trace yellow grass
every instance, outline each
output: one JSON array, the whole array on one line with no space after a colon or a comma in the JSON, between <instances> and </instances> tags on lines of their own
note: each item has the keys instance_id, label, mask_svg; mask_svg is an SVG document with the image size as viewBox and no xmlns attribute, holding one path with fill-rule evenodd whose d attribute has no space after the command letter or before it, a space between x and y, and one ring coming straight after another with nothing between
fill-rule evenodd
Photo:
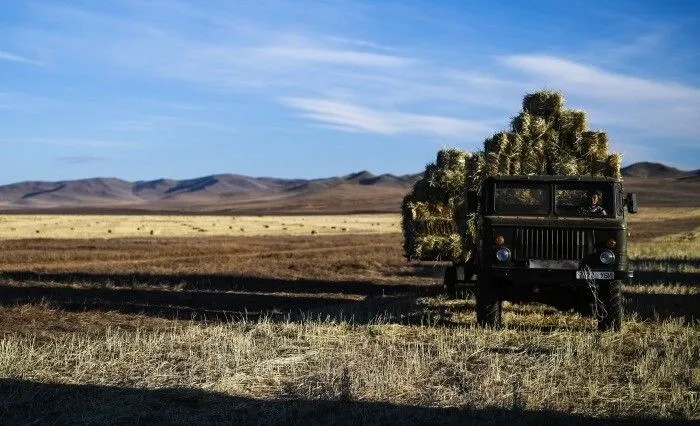
<instances>
[{"instance_id":1,"label":"yellow grass","mask_svg":"<svg viewBox=\"0 0 700 426\"><path fill-rule=\"evenodd\" d=\"M0 215L0 239L16 239L43 238L60 239L146 237L151 235L163 237L243 236L288 235L311 235L313 230L316 235L350 234L379 234L400 232L401 218L399 214L383 214L265 216L193 216L155 215L151 216L127 215L13 215ZM700 208L675 208L655 207L653 208L642 208L638 214L626 216L630 225L643 222L662 222L666 220L687 219L697 219L698 227L696 231L700 230ZM663 237L661 240L673 239L677 236Z\"/></svg>"},{"instance_id":2,"label":"yellow grass","mask_svg":"<svg viewBox=\"0 0 700 426\"><path fill-rule=\"evenodd\" d=\"M504 330L475 328L474 299L454 300L410 294L373 296L360 294L361 281L439 284L440 277L420 268L411 269L400 259L398 215L253 217L105 216L0 216L0 238L107 238L157 235L136 252L134 240L92 241L87 249L81 241L6 241L6 262L30 269L50 260L67 271L92 271L81 263L109 255L127 261L94 270L116 275L151 270L133 260L153 262L159 273L185 278L178 268L189 267L179 256L151 259L166 247L198 244L191 266L212 276L241 274L255 278L293 285L298 278L314 279L313 286L346 286L345 303L354 296L353 306L326 304L292 312L292 301L313 294L258 293L261 302L284 297L289 314L237 321L185 322L117 312L102 313L85 304L86 312L66 312L38 304L5 307L7 332L0 333L0 424L36 423L259 423L570 424L628 421L632 424L700 420L700 324L697 319L700 224L700 209L645 209L637 216L629 215L631 224L654 222L665 226L676 220L668 235L646 233L646 239L630 239L630 253L637 271L672 272L681 277L676 285L660 285L638 280L624 288L625 310L624 329L619 333L597 333L592 319L534 304L504 304ZM142 293L150 283L136 283L112 289L104 281L75 282L52 283L57 293L80 295L91 292L107 297L126 292ZM234 295L226 289L207 287L204 279L195 283L151 288L154 293L172 291L172 306L189 306L196 301L179 297L200 285L197 295L210 294L212 300ZM312 229L321 234L390 233L394 235L315 238L282 238L276 243L261 238L167 239L156 236L259 235L309 235ZM24 285L39 287L41 282L7 282L6 292ZM222 266L207 266L205 259L218 256ZM42 222L44 235L34 234ZM226 252L215 244L232 245Z\"/></svg>"},{"instance_id":3,"label":"yellow grass","mask_svg":"<svg viewBox=\"0 0 700 426\"><path fill-rule=\"evenodd\" d=\"M57 335L42 341L20 334L4 336L0 342L0 377L19 379L28 387L35 383L51 383L55 389L68 385L85 384L147 390L175 387L259 400L349 401L464 408L510 410L507 424L531 410L575 414L591 418L635 417L653 419L671 418L700 419L700 401L697 391L700 381L697 345L699 330L676 321L651 324L630 320L623 332L605 334L565 326L556 331L507 329L498 331L470 328L421 327L378 323L357 326L342 322L308 321L280 323L264 321L207 325L189 324L158 331L108 329L101 335ZM113 414L138 416L139 408L122 407L105 400L103 408L79 414L59 408L59 423L89 414L105 421ZM31 406L33 400L7 395L4 400L18 408ZM34 409L43 415L49 414L42 405L50 401L36 401ZM356 417L366 414L359 403L351 414ZM168 419L167 408L158 419Z\"/></svg>"},{"instance_id":4,"label":"yellow grass","mask_svg":"<svg viewBox=\"0 0 700 426\"><path fill-rule=\"evenodd\" d=\"M638 213L634 214L626 214L627 221L632 224L635 223L647 221L657 221L677 219L696 218L698 221L698 226L700 226L700 207L641 207Z\"/></svg>"},{"instance_id":5,"label":"yellow grass","mask_svg":"<svg viewBox=\"0 0 700 426\"><path fill-rule=\"evenodd\" d=\"M236 236L295 235L372 234L400 232L400 216L396 214L369 214L363 215L275 216L156 216L116 215L0 215L0 239L24 239L35 238L68 239L116 238L150 236L173 237Z\"/></svg>"}]
</instances>

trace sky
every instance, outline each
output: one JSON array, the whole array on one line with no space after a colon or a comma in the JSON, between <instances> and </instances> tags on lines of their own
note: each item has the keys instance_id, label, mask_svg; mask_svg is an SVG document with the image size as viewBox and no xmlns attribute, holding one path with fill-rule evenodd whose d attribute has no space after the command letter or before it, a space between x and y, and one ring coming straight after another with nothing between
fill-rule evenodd
<instances>
[{"instance_id":1,"label":"sky","mask_svg":"<svg viewBox=\"0 0 700 426\"><path fill-rule=\"evenodd\" d=\"M420 173L442 147L482 150L484 139L507 127L511 117L520 112L523 94L544 88L563 91L568 107L587 110L591 128L608 131L613 151L623 153L623 165L648 160L687 169L700 169L700 1L515 0L494 1L343 0L202 0L26 1L0 0L0 185L27 180L63 180L103 176L142 181L162 177L180 179L222 173L292 178L312 178L342 175L362 170L395 174Z\"/></svg>"}]
</instances>

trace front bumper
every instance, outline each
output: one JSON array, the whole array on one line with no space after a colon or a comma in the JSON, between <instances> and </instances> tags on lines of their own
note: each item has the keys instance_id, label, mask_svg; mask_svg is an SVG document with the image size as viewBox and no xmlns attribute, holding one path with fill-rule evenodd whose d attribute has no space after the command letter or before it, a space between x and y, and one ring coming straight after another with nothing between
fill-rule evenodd
<instances>
[{"instance_id":1,"label":"front bumper","mask_svg":"<svg viewBox=\"0 0 700 426\"><path fill-rule=\"evenodd\" d=\"M577 269L551 269L537 268L515 267L492 267L490 268L481 268L480 274L483 278L490 279L506 280L511 282L516 285L539 284L561 284L565 283L587 285L586 279L577 279L576 276ZM593 269L592 272L600 271L609 272L613 272L614 280L630 280L633 276L633 271L629 270L618 271L598 270Z\"/></svg>"}]
</instances>

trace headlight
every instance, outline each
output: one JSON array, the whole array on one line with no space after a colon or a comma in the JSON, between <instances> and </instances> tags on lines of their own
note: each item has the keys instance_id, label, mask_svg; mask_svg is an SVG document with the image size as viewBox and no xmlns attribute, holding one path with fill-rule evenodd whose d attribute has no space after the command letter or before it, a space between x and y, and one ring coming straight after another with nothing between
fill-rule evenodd
<instances>
[{"instance_id":1,"label":"headlight","mask_svg":"<svg viewBox=\"0 0 700 426\"><path fill-rule=\"evenodd\" d=\"M496 253L496 257L499 261L504 262L508 261L511 257L511 253L509 249L504 247L501 247Z\"/></svg>"},{"instance_id":2,"label":"headlight","mask_svg":"<svg viewBox=\"0 0 700 426\"><path fill-rule=\"evenodd\" d=\"M606 265L608 265L612 264L615 260L615 254L608 250L604 250L606 251L601 252L600 257L599 255L600 262Z\"/></svg>"}]
</instances>

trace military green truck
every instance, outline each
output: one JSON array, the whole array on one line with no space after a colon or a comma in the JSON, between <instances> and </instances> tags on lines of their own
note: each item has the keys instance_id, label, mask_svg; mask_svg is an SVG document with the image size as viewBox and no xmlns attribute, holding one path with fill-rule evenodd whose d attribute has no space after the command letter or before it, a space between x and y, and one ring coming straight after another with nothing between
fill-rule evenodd
<instances>
[{"instance_id":1,"label":"military green truck","mask_svg":"<svg viewBox=\"0 0 700 426\"><path fill-rule=\"evenodd\" d=\"M563 310L573 309L581 313L596 316L600 330L620 330L622 322L621 284L634 276L628 265L625 209L629 213L637 213L637 199L635 194L624 195L621 181L615 178L574 176L509 176L486 177L479 191L469 191L466 196L464 220L475 213L479 221L480 237L475 255L467 262L458 262L447 268L445 282L448 292L453 292L462 284L472 285L476 298L477 321L481 326L500 327L502 301L544 303Z\"/></svg>"}]
</instances>

